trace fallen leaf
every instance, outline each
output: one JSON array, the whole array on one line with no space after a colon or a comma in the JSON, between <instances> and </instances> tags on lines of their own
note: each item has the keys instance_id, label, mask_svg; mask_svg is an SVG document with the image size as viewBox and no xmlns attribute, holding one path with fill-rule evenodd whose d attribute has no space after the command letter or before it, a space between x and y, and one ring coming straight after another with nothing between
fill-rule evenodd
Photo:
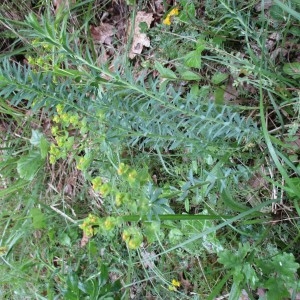
<instances>
[{"instance_id":1,"label":"fallen leaf","mask_svg":"<svg viewBox=\"0 0 300 300\"><path fill-rule=\"evenodd\" d=\"M101 25L97 27L93 26L90 27L92 37L95 43L96 42L103 44L111 45L112 41L112 37L114 34L114 26L110 24L106 23L102 23Z\"/></svg>"},{"instance_id":2,"label":"fallen leaf","mask_svg":"<svg viewBox=\"0 0 300 300\"><path fill-rule=\"evenodd\" d=\"M55 7L55 13L57 13L60 9L62 10L66 8L67 10L69 7L70 2L73 3L75 3L75 0L53 0L52 2L53 4L54 9Z\"/></svg>"},{"instance_id":3,"label":"fallen leaf","mask_svg":"<svg viewBox=\"0 0 300 300\"><path fill-rule=\"evenodd\" d=\"M90 237L87 236L83 230L83 235L81 241L80 242L80 246L81 248L85 246L88 242L90 238Z\"/></svg>"},{"instance_id":4,"label":"fallen leaf","mask_svg":"<svg viewBox=\"0 0 300 300\"><path fill-rule=\"evenodd\" d=\"M135 20L133 35L133 40L129 56L132 60L137 54L141 54L142 51L144 46L149 48L150 44L150 40L145 33L142 33L140 28L140 24L142 23L146 23L148 28L150 27L151 23L153 20L153 14L151 13L147 13L142 11L138 11ZM132 24L130 24L128 32L130 36L132 30Z\"/></svg>"},{"instance_id":5,"label":"fallen leaf","mask_svg":"<svg viewBox=\"0 0 300 300\"><path fill-rule=\"evenodd\" d=\"M243 289L239 298L239 300L250 300L250 299L246 291Z\"/></svg>"},{"instance_id":6,"label":"fallen leaf","mask_svg":"<svg viewBox=\"0 0 300 300\"><path fill-rule=\"evenodd\" d=\"M143 251L141 251L142 261L143 264L145 268L155 269L154 268L155 266L154 261L156 260L155 257L155 253L153 251L151 252L150 253L145 250Z\"/></svg>"},{"instance_id":7,"label":"fallen leaf","mask_svg":"<svg viewBox=\"0 0 300 300\"><path fill-rule=\"evenodd\" d=\"M258 12L260 12L260 11L269 9L272 5L273 4L272 2L274 1L270 0L266 0L262 1L258 1L260 2L255 6L255 10Z\"/></svg>"},{"instance_id":8,"label":"fallen leaf","mask_svg":"<svg viewBox=\"0 0 300 300\"><path fill-rule=\"evenodd\" d=\"M163 0L155 0L154 3L156 11L156 13L160 14L164 12Z\"/></svg>"}]
</instances>

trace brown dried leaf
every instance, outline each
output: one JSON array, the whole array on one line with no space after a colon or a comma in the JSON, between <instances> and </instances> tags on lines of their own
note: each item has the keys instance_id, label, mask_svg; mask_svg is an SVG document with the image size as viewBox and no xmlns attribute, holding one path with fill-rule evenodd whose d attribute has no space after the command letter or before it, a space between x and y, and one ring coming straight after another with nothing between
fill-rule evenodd
<instances>
[{"instance_id":1,"label":"brown dried leaf","mask_svg":"<svg viewBox=\"0 0 300 300\"><path fill-rule=\"evenodd\" d=\"M95 42L103 44L111 45L112 41L112 37L114 34L114 26L110 24L106 23L102 23L101 25L97 27L93 26L90 27L92 37L94 41Z\"/></svg>"},{"instance_id":2,"label":"brown dried leaf","mask_svg":"<svg viewBox=\"0 0 300 300\"><path fill-rule=\"evenodd\" d=\"M83 230L83 235L81 240L80 245L81 248L85 246L88 242L90 238L90 237L87 236Z\"/></svg>"},{"instance_id":3,"label":"brown dried leaf","mask_svg":"<svg viewBox=\"0 0 300 300\"><path fill-rule=\"evenodd\" d=\"M158 14L160 14L164 12L163 0L155 0L154 3L157 15Z\"/></svg>"},{"instance_id":4,"label":"brown dried leaf","mask_svg":"<svg viewBox=\"0 0 300 300\"><path fill-rule=\"evenodd\" d=\"M153 20L153 14L151 13L147 13L142 11L138 11L135 20L133 38L132 46L130 51L129 56L132 60L137 54L141 54L142 51L144 46L149 48L150 44L150 40L146 35L146 34L141 32L140 29L140 23L146 22L148 28L150 27L151 23ZM131 32L131 27L132 25L130 23L129 30L129 35Z\"/></svg>"},{"instance_id":5,"label":"brown dried leaf","mask_svg":"<svg viewBox=\"0 0 300 300\"><path fill-rule=\"evenodd\" d=\"M75 3L75 0L53 0L52 2L53 4L54 9L55 7L55 13L57 13L60 9L63 10L64 8L68 9L69 7L70 2L73 3Z\"/></svg>"},{"instance_id":6,"label":"brown dried leaf","mask_svg":"<svg viewBox=\"0 0 300 300\"><path fill-rule=\"evenodd\" d=\"M145 250L143 251L141 251L141 255L143 260L142 261L143 264L145 268L155 269L154 268L155 266L154 261L156 260L155 255L156 254L152 251L153 252L148 252Z\"/></svg>"},{"instance_id":7,"label":"brown dried leaf","mask_svg":"<svg viewBox=\"0 0 300 300\"><path fill-rule=\"evenodd\" d=\"M239 298L239 300L250 300L249 296L245 290L243 289Z\"/></svg>"},{"instance_id":8,"label":"brown dried leaf","mask_svg":"<svg viewBox=\"0 0 300 300\"><path fill-rule=\"evenodd\" d=\"M267 10L271 7L273 3L272 2L274 1L270 0L266 0L262 1L258 1L260 2L255 6L255 10L258 12L262 11L263 10Z\"/></svg>"}]
</instances>

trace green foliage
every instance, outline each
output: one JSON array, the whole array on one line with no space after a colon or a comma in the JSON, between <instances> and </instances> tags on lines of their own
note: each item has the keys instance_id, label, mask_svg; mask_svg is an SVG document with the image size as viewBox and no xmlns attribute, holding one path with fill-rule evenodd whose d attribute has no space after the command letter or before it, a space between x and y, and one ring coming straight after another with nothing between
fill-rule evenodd
<instances>
[{"instance_id":1,"label":"green foliage","mask_svg":"<svg viewBox=\"0 0 300 300\"><path fill-rule=\"evenodd\" d=\"M88 297L88 299L121 299L120 294L121 284L119 280L112 283L109 280L108 267L103 264L101 267L100 274L96 278L92 278L82 282L76 273L69 273L67 277L66 284L66 288L63 293L63 297L67 299L78 299L84 297Z\"/></svg>"},{"instance_id":2,"label":"green foliage","mask_svg":"<svg viewBox=\"0 0 300 300\"><path fill-rule=\"evenodd\" d=\"M299 78L300 78L300 63L296 62L292 63L286 64L283 66L283 69L284 73L285 73L291 76L296 79Z\"/></svg>"},{"instance_id":3,"label":"green foliage","mask_svg":"<svg viewBox=\"0 0 300 300\"><path fill-rule=\"evenodd\" d=\"M248 243L243 245L239 244L239 249L234 253L229 250L224 250L218 254L219 258L218 260L230 273L232 275L234 284L231 290L230 297L231 299L235 299L240 294L242 289L249 287L253 289L261 287L267 289L265 299L283 299L290 296L289 290L298 287L295 278L295 274L299 268L299 264L295 262L294 256L290 253L286 253L278 254L272 257L257 258L256 254L257 250Z\"/></svg>"},{"instance_id":4,"label":"green foliage","mask_svg":"<svg viewBox=\"0 0 300 300\"><path fill-rule=\"evenodd\" d=\"M99 23L98 11L118 12L111 2L89 1L70 5L68 12L62 6L58 12L28 13L25 21L15 22L1 17L0 21L16 36L16 31L26 46L11 52L25 55L27 62L17 62L14 56L2 55L0 63L0 133L1 139L0 182L1 212L0 227L3 232L0 239L1 281L4 285L3 298L19 297L83 299L157 298L190 299L191 293L200 299L213 299L223 293L230 293L229 299L239 299L245 290L252 297L260 287L266 290L265 299L288 299L290 290L297 291L299 224L299 152L297 147L299 123L299 66L295 45L299 42L297 0L287 3L276 0L270 8L240 1L200 1L181 0L176 7L163 7L165 14L160 25L157 19L147 31L140 28L151 39L151 47L143 50L143 56L129 61L124 45L118 48L119 40L97 48L91 33L90 22ZM120 11L135 13L137 9L147 11L146 2L128 1ZM98 63L98 50L113 56L105 62ZM113 17L103 14L101 22L109 22ZM285 44L288 38L290 48L286 57Z\"/></svg>"},{"instance_id":5,"label":"green foliage","mask_svg":"<svg viewBox=\"0 0 300 300\"><path fill-rule=\"evenodd\" d=\"M36 208L32 208L30 211L30 214L32 218L33 227L36 229L42 229L46 227L46 223L45 216L40 209Z\"/></svg>"}]
</instances>

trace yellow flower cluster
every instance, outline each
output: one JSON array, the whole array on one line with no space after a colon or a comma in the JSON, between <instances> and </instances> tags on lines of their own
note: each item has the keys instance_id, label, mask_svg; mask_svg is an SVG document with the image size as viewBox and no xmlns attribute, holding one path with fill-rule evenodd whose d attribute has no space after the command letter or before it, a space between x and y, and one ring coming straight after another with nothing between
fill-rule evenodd
<instances>
[{"instance_id":1,"label":"yellow flower cluster","mask_svg":"<svg viewBox=\"0 0 300 300\"><path fill-rule=\"evenodd\" d=\"M112 187L110 183L103 183L101 177L97 176L92 181L93 188L95 192L99 192L103 197L107 196L112 190Z\"/></svg>"},{"instance_id":2,"label":"yellow flower cluster","mask_svg":"<svg viewBox=\"0 0 300 300\"><path fill-rule=\"evenodd\" d=\"M124 176L130 184L132 184L136 182L138 175L137 171L135 169L131 168L123 163L122 162L119 166L118 171L117 169L118 175Z\"/></svg>"},{"instance_id":3,"label":"yellow flower cluster","mask_svg":"<svg viewBox=\"0 0 300 300\"><path fill-rule=\"evenodd\" d=\"M79 227L83 230L86 236L86 237L90 238L91 237L95 234L97 230L95 226L99 225L99 218L91 214L89 214L89 215Z\"/></svg>"},{"instance_id":4,"label":"yellow flower cluster","mask_svg":"<svg viewBox=\"0 0 300 300\"><path fill-rule=\"evenodd\" d=\"M58 104L56 107L57 114L52 119L55 124L52 126L51 131L52 134L55 139L56 143L52 143L50 146L50 152L49 150L50 157L49 159L51 164L53 164L60 158L66 159L68 152L73 150L74 140L74 136L69 136L69 132L72 130L77 129L82 133L82 129L86 126L85 120L80 120L78 113L68 112L64 112L65 108L63 104Z\"/></svg>"},{"instance_id":5,"label":"yellow flower cluster","mask_svg":"<svg viewBox=\"0 0 300 300\"><path fill-rule=\"evenodd\" d=\"M168 287L170 291L177 291L177 288L179 288L181 284L180 282L175 279L173 279L171 283L172 284L168 286L170 287Z\"/></svg>"},{"instance_id":6,"label":"yellow flower cluster","mask_svg":"<svg viewBox=\"0 0 300 300\"><path fill-rule=\"evenodd\" d=\"M114 228L117 223L117 219L113 217L107 217L104 222L103 224L103 228L108 231L113 230L111 229L115 229Z\"/></svg>"},{"instance_id":7,"label":"yellow flower cluster","mask_svg":"<svg viewBox=\"0 0 300 300\"><path fill-rule=\"evenodd\" d=\"M141 244L143 240L143 236L139 228L135 227L129 227L123 230L122 237L123 241L125 241L129 249L135 250L140 247Z\"/></svg>"},{"instance_id":8,"label":"yellow flower cluster","mask_svg":"<svg viewBox=\"0 0 300 300\"><path fill-rule=\"evenodd\" d=\"M167 15L163 21L163 24L166 25L170 26L171 24L171 19L173 16L177 16L179 13L179 9L178 7L174 7Z\"/></svg>"}]
</instances>

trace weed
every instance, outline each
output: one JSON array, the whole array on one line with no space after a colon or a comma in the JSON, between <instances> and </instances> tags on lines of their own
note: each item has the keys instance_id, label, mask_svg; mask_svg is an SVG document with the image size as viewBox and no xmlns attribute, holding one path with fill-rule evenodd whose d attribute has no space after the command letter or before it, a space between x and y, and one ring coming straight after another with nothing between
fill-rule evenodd
<instances>
[{"instance_id":1,"label":"weed","mask_svg":"<svg viewBox=\"0 0 300 300\"><path fill-rule=\"evenodd\" d=\"M191 299L213 299L226 293L230 299L239 299L243 294L252 299L259 292L261 299L282 299L295 296L298 291L299 243L299 74L298 49L299 39L297 1L255 4L238 1L177 1L168 7L169 2L95 1L88 0L81 3L69 2L65 7L59 0L52 5L42 0L35 6L24 1L25 14L12 3L6 3L0 10L0 24L5 30L1 37L0 86L1 186L0 195L2 204L0 245L2 298L77 299ZM139 28L124 35L126 24L120 18L122 14L126 17L131 13L130 24ZM133 57L128 49L138 33L141 48ZM94 26L99 20L116 31L104 32ZM137 12L145 11L149 18L135 25ZM98 30L105 38L96 39ZM10 7L13 15L7 13Z\"/></svg>"}]
</instances>

